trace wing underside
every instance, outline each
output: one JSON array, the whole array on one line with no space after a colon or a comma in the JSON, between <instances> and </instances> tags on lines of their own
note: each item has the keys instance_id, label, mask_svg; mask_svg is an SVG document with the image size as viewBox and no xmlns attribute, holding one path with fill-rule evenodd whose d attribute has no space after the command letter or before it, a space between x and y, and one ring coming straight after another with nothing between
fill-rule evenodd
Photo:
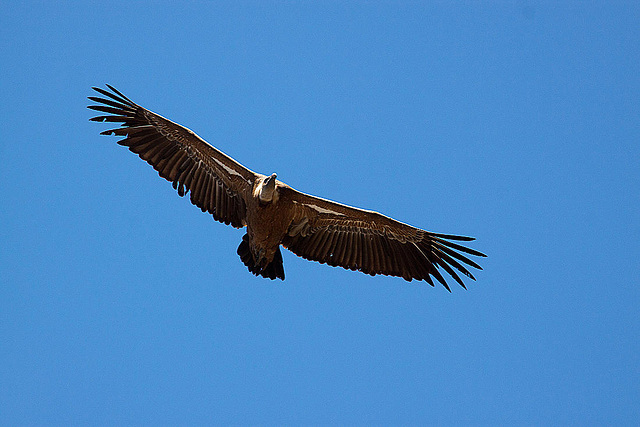
<instances>
[{"instance_id":1,"label":"wing underside","mask_svg":"<svg viewBox=\"0 0 640 427\"><path fill-rule=\"evenodd\" d=\"M371 275L379 274L402 277L406 280L424 280L434 286L433 277L448 290L450 289L440 269L444 271L462 286L466 287L459 274L475 280L468 267L482 269L477 263L470 259L468 255L484 257L484 254L455 242L458 241L473 241L470 237L433 233L410 226L375 212L355 208L312 196L290 189L296 210L295 218L283 243L286 248L306 259L354 270L358 270Z\"/></svg>"},{"instance_id":2,"label":"wing underside","mask_svg":"<svg viewBox=\"0 0 640 427\"><path fill-rule=\"evenodd\" d=\"M106 114L91 118L91 121L120 123L121 127L100 132L105 135L113 135L125 137L117 142L124 146L151 165L164 178L171 182L181 197L190 192L190 201L204 212L209 212L216 220L238 228L246 225L246 206L244 198L251 188L256 174L210 145L188 129L164 118L138 105L111 86L107 85L110 90L92 88L105 97L88 97L98 104L87 107Z\"/></svg>"}]
</instances>

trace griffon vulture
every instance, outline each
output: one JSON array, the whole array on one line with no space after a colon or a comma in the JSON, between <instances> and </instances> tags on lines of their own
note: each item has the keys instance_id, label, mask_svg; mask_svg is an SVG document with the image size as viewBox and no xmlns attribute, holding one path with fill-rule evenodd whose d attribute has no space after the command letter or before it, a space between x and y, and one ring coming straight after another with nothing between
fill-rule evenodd
<instances>
[{"instance_id":1,"label":"griffon vulture","mask_svg":"<svg viewBox=\"0 0 640 427\"><path fill-rule=\"evenodd\" d=\"M434 233L413 227L373 211L363 210L302 193L276 179L276 173L267 176L253 172L206 142L193 132L138 105L108 84L108 90L94 87L103 97L88 97L100 105L91 105L87 108L107 114L91 118L92 121L121 123L120 127L101 132L101 134L125 137L117 143L127 147L159 172L160 176L171 182L181 197L190 192L190 201L204 212L209 212L214 219L237 228L248 227L236 252L252 274L271 279L285 279L280 245L305 259L353 270L358 270L371 275L381 274L426 281L433 286L432 276L451 291L440 271L440 267L461 285L466 288L457 272L475 280L465 265L480 269L479 265L463 254L484 257L482 253L454 242L475 240L470 237Z\"/></svg>"}]
</instances>

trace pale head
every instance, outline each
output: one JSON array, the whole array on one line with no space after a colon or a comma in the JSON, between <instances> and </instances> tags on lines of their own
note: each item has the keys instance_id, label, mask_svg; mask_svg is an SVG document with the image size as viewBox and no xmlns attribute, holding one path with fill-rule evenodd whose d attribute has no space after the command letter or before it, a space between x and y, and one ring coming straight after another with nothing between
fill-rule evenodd
<instances>
[{"instance_id":1,"label":"pale head","mask_svg":"<svg viewBox=\"0 0 640 427\"><path fill-rule=\"evenodd\" d=\"M260 185L259 192L258 196L261 203L269 203L274 201L274 196L276 193L275 189L276 187L276 175L274 172L270 177L265 177Z\"/></svg>"}]
</instances>

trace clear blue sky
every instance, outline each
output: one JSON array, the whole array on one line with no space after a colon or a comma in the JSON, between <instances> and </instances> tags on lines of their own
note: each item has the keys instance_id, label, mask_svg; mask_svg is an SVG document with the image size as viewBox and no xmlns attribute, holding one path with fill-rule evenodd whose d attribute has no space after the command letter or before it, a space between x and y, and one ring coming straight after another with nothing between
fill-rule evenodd
<instances>
[{"instance_id":1,"label":"clear blue sky","mask_svg":"<svg viewBox=\"0 0 640 427\"><path fill-rule=\"evenodd\" d=\"M181 7L162 2L6 2L0 4L0 180L3 186L0 213L0 424L462 424L640 424L640 162L640 8L637 2L431 2L378 2L368 5L339 2L193 2ZM244 232L219 224L183 199L144 162L100 133L106 126L88 121L90 86L112 84L141 105L185 125L256 172L271 173L301 191L380 212L427 230L476 236L473 247L489 255L468 291L357 273L308 262L284 251L286 282L252 277L235 252Z\"/></svg>"}]
</instances>

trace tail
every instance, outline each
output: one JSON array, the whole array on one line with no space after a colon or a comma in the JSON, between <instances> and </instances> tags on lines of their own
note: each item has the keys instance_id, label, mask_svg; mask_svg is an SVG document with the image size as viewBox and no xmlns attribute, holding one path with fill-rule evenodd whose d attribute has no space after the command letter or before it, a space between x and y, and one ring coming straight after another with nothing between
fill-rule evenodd
<instances>
[{"instance_id":1,"label":"tail","mask_svg":"<svg viewBox=\"0 0 640 427\"><path fill-rule=\"evenodd\" d=\"M283 261L279 246L277 249L272 262L263 269L262 270L255 261L249 245L249 238L247 234L245 234L242 241L239 246L237 252L243 262L248 268L250 272L257 276L259 275L266 278L273 280L277 278L284 280L285 278Z\"/></svg>"}]
</instances>

